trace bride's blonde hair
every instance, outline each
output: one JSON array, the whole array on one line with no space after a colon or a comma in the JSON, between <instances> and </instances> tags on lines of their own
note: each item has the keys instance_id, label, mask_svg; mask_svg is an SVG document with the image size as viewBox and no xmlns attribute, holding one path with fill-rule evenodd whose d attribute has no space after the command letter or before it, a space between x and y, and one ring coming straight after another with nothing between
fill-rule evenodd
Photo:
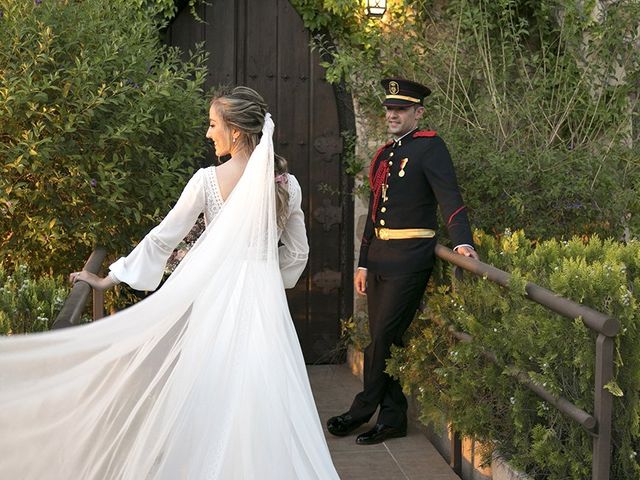
<instances>
[{"instance_id":1,"label":"bride's blonde hair","mask_svg":"<svg viewBox=\"0 0 640 480\"><path fill-rule=\"evenodd\" d=\"M241 133L237 140L241 147L245 148L249 154L255 149L259 142L267 111L267 105L261 95L251 88L243 86L238 86L229 91L221 91L212 99L211 104L226 124L227 128L235 128ZM275 185L276 199L276 216L278 228L283 228L288 214L289 190L288 191L287 161L277 153L274 157L274 172L276 179Z\"/></svg>"}]
</instances>

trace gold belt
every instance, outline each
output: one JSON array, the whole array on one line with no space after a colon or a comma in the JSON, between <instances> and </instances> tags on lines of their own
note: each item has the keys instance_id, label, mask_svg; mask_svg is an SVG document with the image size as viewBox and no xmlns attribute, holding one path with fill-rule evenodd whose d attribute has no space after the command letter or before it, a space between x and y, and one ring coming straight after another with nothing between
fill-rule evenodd
<instances>
[{"instance_id":1,"label":"gold belt","mask_svg":"<svg viewBox=\"0 0 640 480\"><path fill-rule=\"evenodd\" d=\"M376 237L381 240L409 239L414 238L432 238L437 234L433 229L419 228L397 229L383 228L376 228L375 231Z\"/></svg>"}]
</instances>

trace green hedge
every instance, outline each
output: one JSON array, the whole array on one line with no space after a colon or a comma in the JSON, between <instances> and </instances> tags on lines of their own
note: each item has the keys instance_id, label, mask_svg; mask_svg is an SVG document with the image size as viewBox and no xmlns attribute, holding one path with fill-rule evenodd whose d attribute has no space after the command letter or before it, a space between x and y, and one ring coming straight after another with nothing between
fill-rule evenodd
<instances>
[{"instance_id":1,"label":"green hedge","mask_svg":"<svg viewBox=\"0 0 640 480\"><path fill-rule=\"evenodd\" d=\"M507 375L507 364L529 373L535 381L551 391L566 398L588 412L593 412L595 336L579 319L570 320L553 313L523 297L525 281L530 281L617 318L622 326L615 342L615 381L607 386L614 396L612 480L626 480L640 477L640 466L636 454L640 446L640 242L634 241L626 245L609 240L575 238L567 242L552 240L539 243L528 240L521 231L512 234L508 232L499 239L485 234L476 234L476 241L484 261L514 274L509 290L469 274L452 290L445 282L434 288L428 299L428 308L412 327L412 336L406 348L394 350L388 369L419 402L423 421L450 419L457 430L466 435L486 441L509 457L514 465L538 479L590 479L592 438L577 425ZM452 328L472 334L475 342L467 344L456 342L448 330ZM501 364L500 368L484 359L482 350L494 351Z\"/></svg>"},{"instance_id":2,"label":"green hedge","mask_svg":"<svg viewBox=\"0 0 640 480\"><path fill-rule=\"evenodd\" d=\"M33 272L69 272L80 267L96 244L102 244L112 253L125 253L164 215L178 195L202 155L206 125L206 101L202 88L205 76L204 55L197 53L186 61L180 60L180 51L161 45L156 23L141 9L124 0L28 1L0 0L0 235L0 263L10 269L19 264L28 264Z\"/></svg>"},{"instance_id":3,"label":"green hedge","mask_svg":"<svg viewBox=\"0 0 640 480\"><path fill-rule=\"evenodd\" d=\"M26 266L22 265L16 268L12 274L8 274L0 264L0 335L9 335L45 331L51 327L65 300L69 293L69 289L61 277L44 276L35 278L31 276Z\"/></svg>"}]
</instances>

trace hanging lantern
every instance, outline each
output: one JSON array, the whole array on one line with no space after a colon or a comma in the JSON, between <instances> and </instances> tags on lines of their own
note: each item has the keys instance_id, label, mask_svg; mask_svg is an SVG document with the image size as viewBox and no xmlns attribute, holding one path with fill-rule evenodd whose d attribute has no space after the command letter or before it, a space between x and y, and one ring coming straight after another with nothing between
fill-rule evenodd
<instances>
[{"instance_id":1,"label":"hanging lantern","mask_svg":"<svg viewBox=\"0 0 640 480\"><path fill-rule=\"evenodd\" d=\"M373 17L382 17L386 10L386 0L366 0L366 11L368 16Z\"/></svg>"}]
</instances>

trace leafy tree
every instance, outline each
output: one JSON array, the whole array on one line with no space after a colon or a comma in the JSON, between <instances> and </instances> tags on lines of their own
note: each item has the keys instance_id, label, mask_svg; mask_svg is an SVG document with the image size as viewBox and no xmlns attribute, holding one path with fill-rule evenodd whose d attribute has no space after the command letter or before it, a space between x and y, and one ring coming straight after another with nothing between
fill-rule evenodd
<instances>
[{"instance_id":1,"label":"leafy tree","mask_svg":"<svg viewBox=\"0 0 640 480\"><path fill-rule=\"evenodd\" d=\"M123 0L104 2L100 0L16 2L12 0L0 0L0 234L0 262L9 269L18 264L27 264L33 274L49 271L61 273L79 268L97 243L105 245L111 253L127 252L168 209L180 192L202 153L206 123L206 104L202 88L205 76L204 55L198 51L186 62L179 60L179 52L160 43L156 24L143 9L134 8Z\"/></svg>"}]
</instances>

